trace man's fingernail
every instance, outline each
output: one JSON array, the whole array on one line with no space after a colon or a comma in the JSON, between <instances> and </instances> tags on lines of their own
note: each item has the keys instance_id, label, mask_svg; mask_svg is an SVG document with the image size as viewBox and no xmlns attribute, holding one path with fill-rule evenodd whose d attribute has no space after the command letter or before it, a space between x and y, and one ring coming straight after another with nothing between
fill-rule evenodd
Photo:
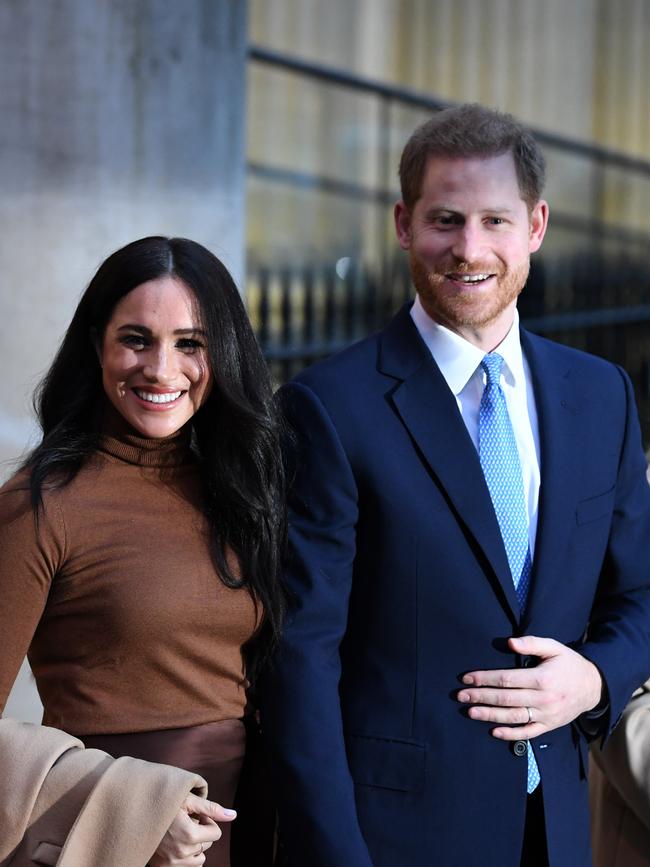
<instances>
[{"instance_id":1,"label":"man's fingernail","mask_svg":"<svg viewBox=\"0 0 650 867\"><path fill-rule=\"evenodd\" d=\"M463 683L464 683L469 685L474 683L474 681L472 677L468 675L465 675L462 679Z\"/></svg>"},{"instance_id":2,"label":"man's fingernail","mask_svg":"<svg viewBox=\"0 0 650 867\"><path fill-rule=\"evenodd\" d=\"M470 701L470 697L468 693L461 692L458 696L458 700L462 702L468 702Z\"/></svg>"},{"instance_id":3,"label":"man's fingernail","mask_svg":"<svg viewBox=\"0 0 650 867\"><path fill-rule=\"evenodd\" d=\"M237 814L235 810L224 808L224 814L228 817L235 817Z\"/></svg>"}]
</instances>

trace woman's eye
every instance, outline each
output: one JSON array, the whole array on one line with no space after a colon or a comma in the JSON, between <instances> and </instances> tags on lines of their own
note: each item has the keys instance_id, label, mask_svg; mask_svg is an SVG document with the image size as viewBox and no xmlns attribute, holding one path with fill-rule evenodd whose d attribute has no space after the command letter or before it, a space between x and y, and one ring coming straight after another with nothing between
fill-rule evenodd
<instances>
[{"instance_id":1,"label":"woman's eye","mask_svg":"<svg viewBox=\"0 0 650 867\"><path fill-rule=\"evenodd\" d=\"M133 334L131 335L125 335L120 338L120 342L124 345L130 348L135 349L139 349L143 348L146 344L145 338L140 335Z\"/></svg>"},{"instance_id":2,"label":"woman's eye","mask_svg":"<svg viewBox=\"0 0 650 867\"><path fill-rule=\"evenodd\" d=\"M176 347L186 352L194 352L199 350L203 348L203 344L198 340L191 338L182 338L177 341Z\"/></svg>"}]
</instances>

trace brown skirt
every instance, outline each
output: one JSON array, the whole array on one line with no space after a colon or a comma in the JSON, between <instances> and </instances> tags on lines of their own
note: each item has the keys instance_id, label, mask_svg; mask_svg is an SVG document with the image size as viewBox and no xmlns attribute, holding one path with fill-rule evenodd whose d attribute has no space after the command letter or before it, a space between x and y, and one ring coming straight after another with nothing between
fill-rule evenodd
<instances>
[{"instance_id":1,"label":"brown skirt","mask_svg":"<svg viewBox=\"0 0 650 867\"><path fill-rule=\"evenodd\" d=\"M80 736L86 747L103 750L115 758L129 756L148 761L172 765L199 774L208 782L209 798L225 807L232 807L245 751L246 736L242 720L226 720L188 728L128 734ZM224 835L206 851L205 867L230 867L230 823L223 823L220 827Z\"/></svg>"}]
</instances>

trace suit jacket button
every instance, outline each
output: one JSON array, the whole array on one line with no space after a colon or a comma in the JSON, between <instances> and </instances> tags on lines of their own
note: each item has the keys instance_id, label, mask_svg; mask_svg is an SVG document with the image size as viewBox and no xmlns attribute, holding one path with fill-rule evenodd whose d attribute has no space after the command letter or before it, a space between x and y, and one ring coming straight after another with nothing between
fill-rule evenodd
<instances>
[{"instance_id":1,"label":"suit jacket button","mask_svg":"<svg viewBox=\"0 0 650 867\"><path fill-rule=\"evenodd\" d=\"M512 747L514 755L518 757L521 757L527 754L527 742L523 740L519 740L514 742Z\"/></svg>"}]
</instances>

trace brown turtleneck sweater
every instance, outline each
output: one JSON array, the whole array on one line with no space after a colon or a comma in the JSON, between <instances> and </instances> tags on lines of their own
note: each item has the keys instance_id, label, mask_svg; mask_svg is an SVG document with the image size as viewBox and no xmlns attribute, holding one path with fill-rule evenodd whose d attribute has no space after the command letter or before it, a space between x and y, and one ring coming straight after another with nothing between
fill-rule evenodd
<instances>
[{"instance_id":1,"label":"brown turtleneck sweater","mask_svg":"<svg viewBox=\"0 0 650 867\"><path fill-rule=\"evenodd\" d=\"M147 440L134 436L104 437L101 447L66 488L44 491L44 511L36 529L25 471L16 475L0 491L0 712L27 651L45 711L43 722L73 734L101 734L163 730L243 717L245 701L241 647L256 629L256 612L248 591L227 589L216 573L209 554L207 524L199 506L199 473L182 434L162 440Z\"/></svg>"}]
</instances>

